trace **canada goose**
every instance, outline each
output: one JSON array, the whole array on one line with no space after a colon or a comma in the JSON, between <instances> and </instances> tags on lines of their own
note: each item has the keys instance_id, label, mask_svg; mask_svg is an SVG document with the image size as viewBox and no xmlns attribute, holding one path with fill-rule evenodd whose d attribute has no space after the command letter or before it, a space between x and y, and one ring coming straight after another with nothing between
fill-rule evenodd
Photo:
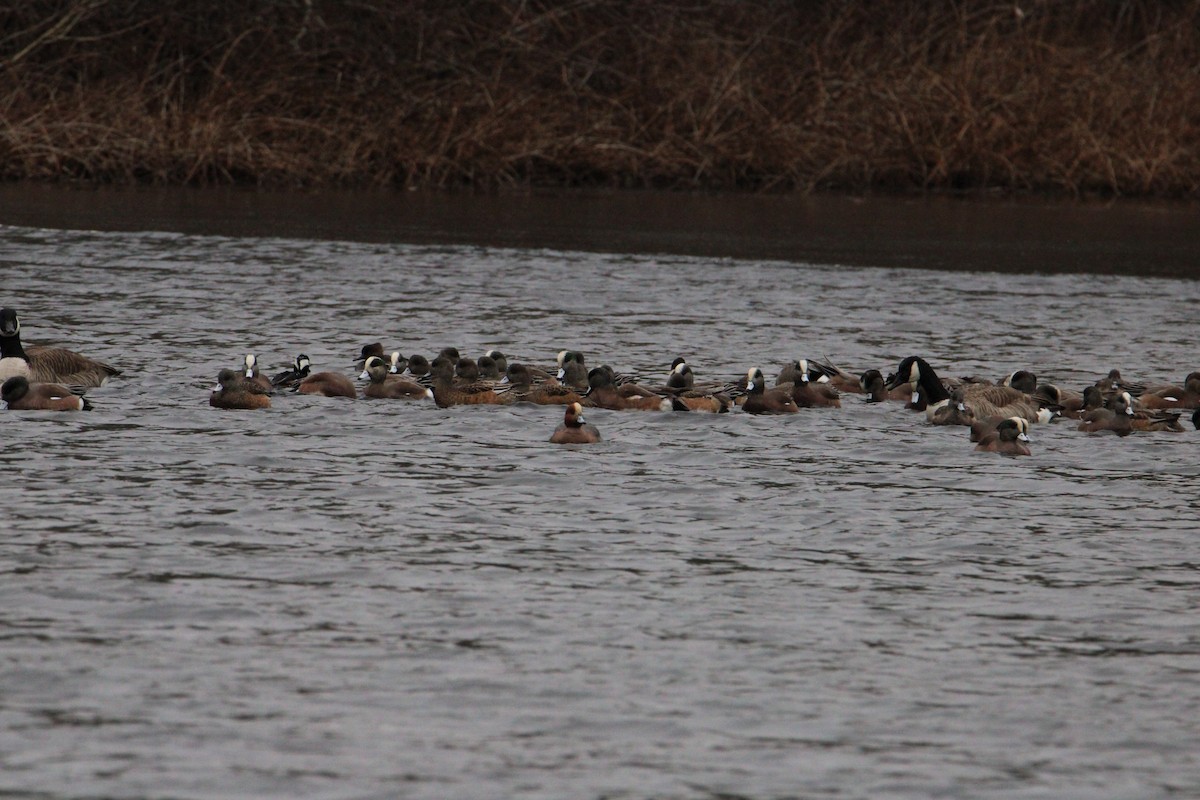
<instances>
[{"instance_id":1,"label":"canada goose","mask_svg":"<svg viewBox=\"0 0 1200 800\"><path fill-rule=\"evenodd\" d=\"M99 387L111 376L120 374L120 370L67 349L55 347L31 346L25 351L20 340L20 321L14 309L4 308L0 310L0 380L15 376L22 376L34 383L56 383L84 387Z\"/></svg>"},{"instance_id":2,"label":"canada goose","mask_svg":"<svg viewBox=\"0 0 1200 800\"><path fill-rule=\"evenodd\" d=\"M1019 416L1035 422L1042 418L1038 405L1022 392L1011 387L977 383L962 384L963 403L970 408L977 418L992 416ZM928 404L926 410L927 419L931 419L938 408L950 402L951 395L935 372L924 359L910 356L901 361L895 374L886 386L889 390L903 383L911 384L915 396L919 393Z\"/></svg>"},{"instance_id":3,"label":"canada goose","mask_svg":"<svg viewBox=\"0 0 1200 800\"><path fill-rule=\"evenodd\" d=\"M65 386L49 383L31 383L23 376L14 376L7 379L0 388L0 397L10 410L40 410L65 411L92 410L92 405L83 397L74 393Z\"/></svg>"}]
</instances>

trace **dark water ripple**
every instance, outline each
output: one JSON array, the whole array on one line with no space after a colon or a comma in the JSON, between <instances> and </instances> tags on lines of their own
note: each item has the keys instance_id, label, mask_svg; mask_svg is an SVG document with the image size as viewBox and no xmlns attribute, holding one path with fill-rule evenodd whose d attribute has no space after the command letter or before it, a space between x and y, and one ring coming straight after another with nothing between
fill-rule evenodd
<instances>
[{"instance_id":1,"label":"dark water ripple","mask_svg":"<svg viewBox=\"0 0 1200 800\"><path fill-rule=\"evenodd\" d=\"M1144 380L1178 379L1196 367L1198 283L1125 277L931 272L692 257L0 228L4 302L21 309L27 341L66 344L124 367L126 376L92 392L97 411L83 416L3 412L6 535L0 545L0 793L49 797L1150 798L1200 794L1200 663L1197 435L1089 438L1062 424L1035 428L1031 460L974 455L961 430L933 429L902 409L848 401L843 411L779 419L589 412L606 437L597 448L551 448L545 441L561 413L538 407L466 409L282 397L268 413L221 413L205 404L214 374L254 350L272 368L304 350L319 367L348 372L363 342L427 354L451 343L474 355L490 347L545 365L565 346L660 381L674 355L684 354L704 377L731 377L802 355L827 355L850 370L889 369L904 355L923 354L948 374L1002 375L1022 367L1076 388L1116 366Z\"/></svg>"}]
</instances>

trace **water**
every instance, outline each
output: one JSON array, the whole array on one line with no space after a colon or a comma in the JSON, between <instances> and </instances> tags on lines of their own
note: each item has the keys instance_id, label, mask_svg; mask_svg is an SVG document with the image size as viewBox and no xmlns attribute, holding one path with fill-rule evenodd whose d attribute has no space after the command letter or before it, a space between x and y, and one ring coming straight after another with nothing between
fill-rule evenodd
<instances>
[{"instance_id":1,"label":"water","mask_svg":"<svg viewBox=\"0 0 1200 800\"><path fill-rule=\"evenodd\" d=\"M1091 438L1067 424L1034 427L1031 459L974 454L963 429L935 428L894 404L805 412L789 418L589 412L606 441L585 449L546 444L562 412L542 407L460 408L284 396L268 412L220 412L206 405L215 373L253 350L272 369L305 351L319 368L349 372L362 343L429 354L450 343L475 356L490 347L545 366L565 347L661 381L675 355L685 355L701 377L733 377L758 364L771 376L787 358L825 355L855 373L920 353L944 373L1000 376L1021 367L1076 388L1117 367L1136 380L1176 380L1195 368L1200 282L1133 275L1037 271L1087 238L1071 225L992 271L934 272L897 265L984 250L952 220L935 234L918 230L878 266L848 266L886 248L887 226L844 240L846 259L768 259L737 231L709 229L704 254L598 221L575 229L583 246L487 246L477 225L404 237L350 226L344 239L300 216L250 235L220 217L156 217L142 230L112 204L123 224L36 219L35 202L0 227L3 302L20 310L26 342L65 344L126 370L92 396L92 414L0 413L6 532L0 545L0 794L25 797L280 798L1156 798L1200 795L1200 663L1197 432ZM1120 274L1123 263L1195 263L1197 247L1153 237L1127 243L1095 269ZM805 249L802 235L771 247Z\"/></svg>"}]
</instances>

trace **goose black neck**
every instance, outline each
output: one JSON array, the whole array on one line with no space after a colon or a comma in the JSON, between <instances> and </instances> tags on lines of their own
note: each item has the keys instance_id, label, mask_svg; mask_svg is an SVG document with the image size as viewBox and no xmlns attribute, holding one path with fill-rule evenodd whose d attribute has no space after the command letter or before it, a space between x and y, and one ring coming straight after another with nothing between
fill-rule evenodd
<instances>
[{"instance_id":1,"label":"goose black neck","mask_svg":"<svg viewBox=\"0 0 1200 800\"><path fill-rule=\"evenodd\" d=\"M918 386L927 404L932 405L952 397L932 368L926 362L921 361L919 367L919 375Z\"/></svg>"},{"instance_id":2,"label":"goose black neck","mask_svg":"<svg viewBox=\"0 0 1200 800\"><path fill-rule=\"evenodd\" d=\"M28 362L28 357L23 349L18 333L14 333L10 335L0 335L0 358L19 358Z\"/></svg>"}]
</instances>

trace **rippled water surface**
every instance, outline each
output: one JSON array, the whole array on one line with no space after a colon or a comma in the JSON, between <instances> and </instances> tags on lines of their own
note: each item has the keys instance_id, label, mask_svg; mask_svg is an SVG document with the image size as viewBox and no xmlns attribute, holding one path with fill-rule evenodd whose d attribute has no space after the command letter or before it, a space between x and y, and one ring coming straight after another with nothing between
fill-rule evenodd
<instances>
[{"instance_id":1,"label":"rippled water surface","mask_svg":"<svg viewBox=\"0 0 1200 800\"><path fill-rule=\"evenodd\" d=\"M824 355L855 373L919 353L946 374L999 376L1020 368L1077 389L1115 367L1142 381L1176 380L1199 367L1196 281L1072 273L933 272L915 269L640 252L330 239L16 226L0 227L2 302L20 310L26 343L62 344L122 367L125 374L89 394L97 410L87 414L0 413L5 531L0 548L0 796L142 798L1140 798L1200 796L1199 433L1089 437L1065 423L1034 427L1031 459L974 454L963 429L934 428L897 405L870 406L848 395L843 409L774 417L588 412L606 441L584 449L547 444L562 411L534 406L471 408L281 396L267 412L219 412L206 404L215 373L253 351L272 369L305 351L319 368L349 372L363 343L428 354L451 344L474 356L491 347L545 366L565 347L661 382L673 357L684 354L702 377L733 377L758 364L772 377L786 359Z\"/></svg>"}]
</instances>

